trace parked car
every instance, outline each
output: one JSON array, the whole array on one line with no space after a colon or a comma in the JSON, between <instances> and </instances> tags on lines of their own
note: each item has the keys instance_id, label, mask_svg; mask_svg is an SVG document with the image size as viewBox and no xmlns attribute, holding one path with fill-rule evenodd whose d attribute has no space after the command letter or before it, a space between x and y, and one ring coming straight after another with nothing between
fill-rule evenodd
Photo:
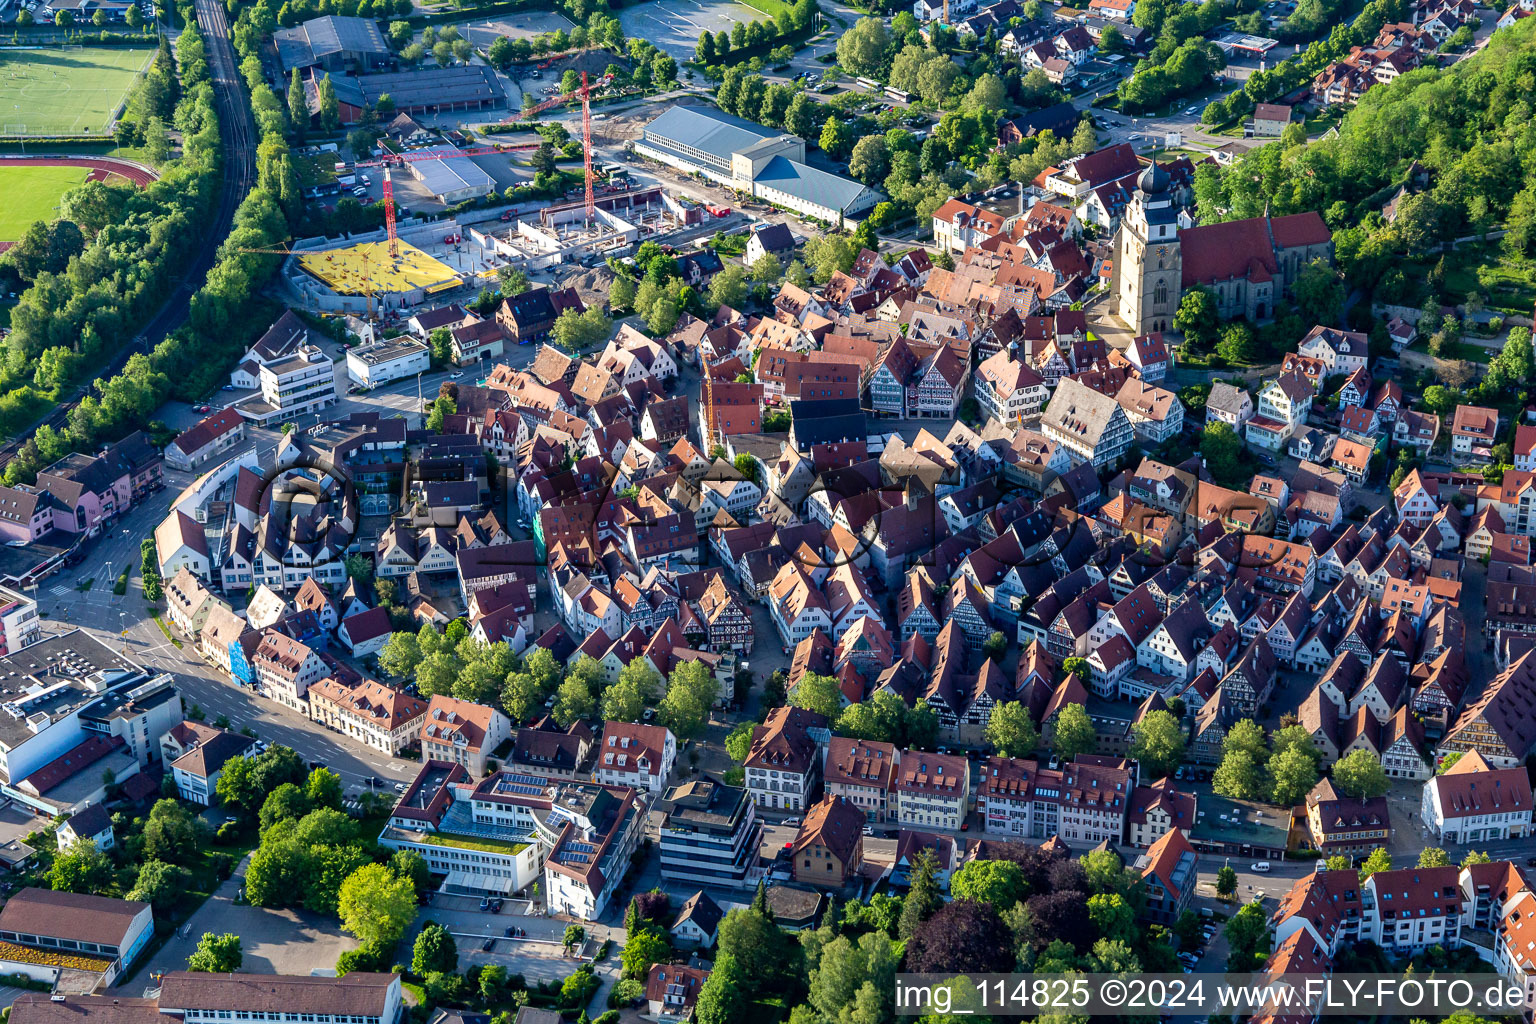
<instances>
[{"instance_id":1,"label":"parked car","mask_svg":"<svg viewBox=\"0 0 1536 1024\"><path fill-rule=\"evenodd\" d=\"M481 946L482 951L488 952L492 950L495 942L494 938L487 938Z\"/></svg>"},{"instance_id":2,"label":"parked car","mask_svg":"<svg viewBox=\"0 0 1536 1024\"><path fill-rule=\"evenodd\" d=\"M1271 863L1267 861L1262 861L1251 864L1251 871L1258 873L1267 873L1271 871L1272 867Z\"/></svg>"}]
</instances>

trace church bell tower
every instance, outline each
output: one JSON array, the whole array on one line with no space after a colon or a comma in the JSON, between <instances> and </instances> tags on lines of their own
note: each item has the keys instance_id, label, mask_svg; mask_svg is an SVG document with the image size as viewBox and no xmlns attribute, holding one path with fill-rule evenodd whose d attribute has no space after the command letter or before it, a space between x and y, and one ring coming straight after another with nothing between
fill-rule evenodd
<instances>
[{"instance_id":1,"label":"church bell tower","mask_svg":"<svg viewBox=\"0 0 1536 1024\"><path fill-rule=\"evenodd\" d=\"M1122 217L1115 248L1114 267L1118 300L1116 314L1137 336L1170 329L1181 298L1182 261L1177 224L1177 212L1169 188L1169 175L1154 162L1138 177L1136 190Z\"/></svg>"}]
</instances>

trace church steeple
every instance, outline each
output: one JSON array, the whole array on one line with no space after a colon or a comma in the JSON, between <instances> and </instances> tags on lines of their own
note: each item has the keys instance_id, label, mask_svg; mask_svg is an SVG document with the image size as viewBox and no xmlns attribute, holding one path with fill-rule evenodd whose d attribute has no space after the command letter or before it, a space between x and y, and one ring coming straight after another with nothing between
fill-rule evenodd
<instances>
[{"instance_id":1,"label":"church steeple","mask_svg":"<svg viewBox=\"0 0 1536 1024\"><path fill-rule=\"evenodd\" d=\"M1177 213L1171 192L1168 172L1153 161L1138 177L1136 187L1123 215L1116 243L1117 315L1138 335L1170 329L1181 295L1182 260L1178 236Z\"/></svg>"}]
</instances>

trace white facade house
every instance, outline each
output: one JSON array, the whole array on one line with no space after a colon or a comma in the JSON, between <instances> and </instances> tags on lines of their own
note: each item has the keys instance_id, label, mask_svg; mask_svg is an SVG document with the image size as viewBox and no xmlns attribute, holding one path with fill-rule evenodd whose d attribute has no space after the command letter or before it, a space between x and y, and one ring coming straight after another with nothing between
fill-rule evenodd
<instances>
[{"instance_id":1,"label":"white facade house","mask_svg":"<svg viewBox=\"0 0 1536 1024\"><path fill-rule=\"evenodd\" d=\"M427 344L408 337L401 337L380 341L348 350L346 362L348 377L357 384L370 388L402 378L425 372L430 368L430 350Z\"/></svg>"},{"instance_id":2,"label":"white facade house","mask_svg":"<svg viewBox=\"0 0 1536 1024\"><path fill-rule=\"evenodd\" d=\"M1532 827L1532 789L1524 767L1492 768L1480 753L1473 751L1463 755L1451 768L1425 782L1422 792L1420 817L1433 836L1447 842L1472 843L1518 839L1530 834Z\"/></svg>"}]
</instances>

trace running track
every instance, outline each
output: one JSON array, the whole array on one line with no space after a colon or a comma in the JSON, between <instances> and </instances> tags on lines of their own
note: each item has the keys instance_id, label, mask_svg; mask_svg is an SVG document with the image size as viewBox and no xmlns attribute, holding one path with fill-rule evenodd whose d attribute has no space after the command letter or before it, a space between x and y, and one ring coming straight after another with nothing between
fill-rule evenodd
<instances>
[{"instance_id":1,"label":"running track","mask_svg":"<svg viewBox=\"0 0 1536 1024\"><path fill-rule=\"evenodd\" d=\"M125 160L105 157L20 157L0 156L0 167L21 165L42 166L79 166L93 169L102 173L90 176L96 181L113 174L122 177L139 187L145 187L158 177L157 173L146 166Z\"/></svg>"},{"instance_id":2,"label":"running track","mask_svg":"<svg viewBox=\"0 0 1536 1024\"><path fill-rule=\"evenodd\" d=\"M150 168L130 161L104 157L20 157L0 156L0 168L7 166L75 166L91 168L86 180L106 180L113 176L118 176L143 189L159 176ZM0 241L0 254L14 244L13 240Z\"/></svg>"}]
</instances>

